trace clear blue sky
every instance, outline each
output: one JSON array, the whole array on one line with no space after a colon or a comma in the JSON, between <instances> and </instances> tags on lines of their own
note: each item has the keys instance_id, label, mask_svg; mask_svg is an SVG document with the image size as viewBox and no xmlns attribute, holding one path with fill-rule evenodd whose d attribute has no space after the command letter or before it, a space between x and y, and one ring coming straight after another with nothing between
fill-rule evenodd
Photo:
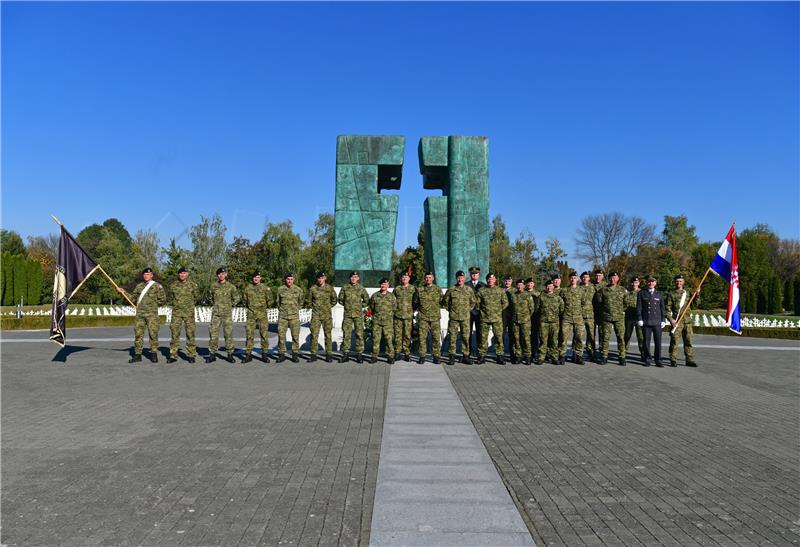
<instances>
[{"instance_id":1,"label":"clear blue sky","mask_svg":"<svg viewBox=\"0 0 800 547\"><path fill-rule=\"evenodd\" d=\"M163 244L205 215L219 213L233 234L258 239L266 222L291 219L304 236L320 211L333 211L337 134L400 134L407 138L396 248L414 243L425 197L415 151L420 136L457 134L489 136L491 215L502 214L512 238L528 227L542 249L546 238L558 237L573 256L575 229L585 215L615 211L641 216L661 227L664 214L687 214L703 240L722 240L734 218L740 229L765 221L783 237L797 238L800 221L798 3L355 3L2 3L2 226L28 236L55 231L49 213L54 212L75 233L87 225L117 216L133 234L138 229L156 229Z\"/></svg>"}]
</instances>

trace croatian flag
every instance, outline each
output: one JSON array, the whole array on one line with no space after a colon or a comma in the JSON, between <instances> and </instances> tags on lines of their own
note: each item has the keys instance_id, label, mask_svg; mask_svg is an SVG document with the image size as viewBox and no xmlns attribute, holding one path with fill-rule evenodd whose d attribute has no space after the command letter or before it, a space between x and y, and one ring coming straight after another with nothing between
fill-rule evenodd
<instances>
[{"instance_id":1,"label":"croatian flag","mask_svg":"<svg viewBox=\"0 0 800 547\"><path fill-rule=\"evenodd\" d=\"M739 304L740 296L739 285L738 262L736 243L735 224L730 230L710 265L710 269L720 277L729 280L729 292L726 323L730 330L741 335L740 320L740 308Z\"/></svg>"}]
</instances>

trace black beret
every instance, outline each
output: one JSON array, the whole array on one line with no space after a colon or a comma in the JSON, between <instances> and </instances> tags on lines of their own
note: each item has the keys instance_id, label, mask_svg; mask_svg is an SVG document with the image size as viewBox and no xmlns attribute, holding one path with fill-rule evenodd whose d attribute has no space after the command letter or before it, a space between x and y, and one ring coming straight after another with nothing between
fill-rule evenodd
<instances>
[{"instance_id":1,"label":"black beret","mask_svg":"<svg viewBox=\"0 0 800 547\"><path fill-rule=\"evenodd\" d=\"M684 276L681 274L677 274L674 278L674 280L683 279L684 279Z\"/></svg>"},{"instance_id":2,"label":"black beret","mask_svg":"<svg viewBox=\"0 0 800 547\"><path fill-rule=\"evenodd\" d=\"M426 271L424 275L426 276L431 275L431 276L435 276L435 274L431 271Z\"/></svg>"},{"instance_id":3,"label":"black beret","mask_svg":"<svg viewBox=\"0 0 800 547\"><path fill-rule=\"evenodd\" d=\"M220 266L216 271L216 273L217 275L224 272L227 272L227 270L225 266Z\"/></svg>"},{"instance_id":4,"label":"black beret","mask_svg":"<svg viewBox=\"0 0 800 547\"><path fill-rule=\"evenodd\" d=\"M405 276L410 277L410 275L408 271L404 271L401 273L401 277Z\"/></svg>"},{"instance_id":5,"label":"black beret","mask_svg":"<svg viewBox=\"0 0 800 547\"><path fill-rule=\"evenodd\" d=\"M635 275L634 275L630 277L629 282L632 282L639 279L639 277Z\"/></svg>"},{"instance_id":6,"label":"black beret","mask_svg":"<svg viewBox=\"0 0 800 547\"><path fill-rule=\"evenodd\" d=\"M387 283L387 285L389 281L388 278L384 277L379 280L379 284L382 284Z\"/></svg>"},{"instance_id":7,"label":"black beret","mask_svg":"<svg viewBox=\"0 0 800 547\"><path fill-rule=\"evenodd\" d=\"M356 276L357 276L360 274L356 271L351 271L349 275L351 277L355 275Z\"/></svg>"},{"instance_id":8,"label":"black beret","mask_svg":"<svg viewBox=\"0 0 800 547\"><path fill-rule=\"evenodd\" d=\"M585 271L581 273L580 277L587 276L585 275L590 275L588 271Z\"/></svg>"},{"instance_id":9,"label":"black beret","mask_svg":"<svg viewBox=\"0 0 800 547\"><path fill-rule=\"evenodd\" d=\"M516 284L520 284L520 283L524 284L526 283L525 279L521 278L519 278L516 282Z\"/></svg>"},{"instance_id":10,"label":"black beret","mask_svg":"<svg viewBox=\"0 0 800 547\"><path fill-rule=\"evenodd\" d=\"M572 271L569 273L569 277L578 277L578 275L576 271Z\"/></svg>"},{"instance_id":11,"label":"black beret","mask_svg":"<svg viewBox=\"0 0 800 547\"><path fill-rule=\"evenodd\" d=\"M504 282L506 280L513 280L513 277L510 275L504 275L503 278Z\"/></svg>"},{"instance_id":12,"label":"black beret","mask_svg":"<svg viewBox=\"0 0 800 547\"><path fill-rule=\"evenodd\" d=\"M545 282L545 286L550 285L554 285L553 281L554 280L550 279Z\"/></svg>"},{"instance_id":13,"label":"black beret","mask_svg":"<svg viewBox=\"0 0 800 547\"><path fill-rule=\"evenodd\" d=\"M462 270L458 270L455 274L456 277L463 276L465 276L465 274Z\"/></svg>"},{"instance_id":14,"label":"black beret","mask_svg":"<svg viewBox=\"0 0 800 547\"><path fill-rule=\"evenodd\" d=\"M594 270L594 274L603 274L604 272L603 273L602 269L598 268Z\"/></svg>"},{"instance_id":15,"label":"black beret","mask_svg":"<svg viewBox=\"0 0 800 547\"><path fill-rule=\"evenodd\" d=\"M529 277L525 279L525 283L527 284L528 283L534 282L533 278L531 277Z\"/></svg>"},{"instance_id":16,"label":"black beret","mask_svg":"<svg viewBox=\"0 0 800 547\"><path fill-rule=\"evenodd\" d=\"M488 282L488 279L491 277L495 277L496 279L496 274L492 273L494 272L490 272L486 274L485 278Z\"/></svg>"},{"instance_id":17,"label":"black beret","mask_svg":"<svg viewBox=\"0 0 800 547\"><path fill-rule=\"evenodd\" d=\"M317 278L326 277L326 273L323 271L319 271L317 274Z\"/></svg>"},{"instance_id":18,"label":"black beret","mask_svg":"<svg viewBox=\"0 0 800 547\"><path fill-rule=\"evenodd\" d=\"M252 272L251 277L261 276L261 274L259 270L256 270Z\"/></svg>"},{"instance_id":19,"label":"black beret","mask_svg":"<svg viewBox=\"0 0 800 547\"><path fill-rule=\"evenodd\" d=\"M151 268L147 267L142 270L142 274L147 273L153 273L153 270Z\"/></svg>"},{"instance_id":20,"label":"black beret","mask_svg":"<svg viewBox=\"0 0 800 547\"><path fill-rule=\"evenodd\" d=\"M294 273L292 272L287 272L284 277L284 279L291 277L294 277Z\"/></svg>"},{"instance_id":21,"label":"black beret","mask_svg":"<svg viewBox=\"0 0 800 547\"><path fill-rule=\"evenodd\" d=\"M178 273L188 273L188 271L185 267L181 267L178 271Z\"/></svg>"},{"instance_id":22,"label":"black beret","mask_svg":"<svg viewBox=\"0 0 800 547\"><path fill-rule=\"evenodd\" d=\"M619 277L619 274L615 271L613 271L609 273L609 277L611 277L615 276Z\"/></svg>"},{"instance_id":23,"label":"black beret","mask_svg":"<svg viewBox=\"0 0 800 547\"><path fill-rule=\"evenodd\" d=\"M561 277L560 273L555 273L551 276L551 280L560 279L561 279Z\"/></svg>"}]
</instances>

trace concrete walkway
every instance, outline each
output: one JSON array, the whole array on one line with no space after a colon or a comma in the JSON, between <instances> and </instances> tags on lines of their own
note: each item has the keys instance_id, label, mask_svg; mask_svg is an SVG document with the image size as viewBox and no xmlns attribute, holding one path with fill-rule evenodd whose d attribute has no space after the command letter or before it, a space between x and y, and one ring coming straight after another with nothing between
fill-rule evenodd
<instances>
[{"instance_id":1,"label":"concrete walkway","mask_svg":"<svg viewBox=\"0 0 800 547\"><path fill-rule=\"evenodd\" d=\"M400 363L392 366L387 397L376 490L373 509L370 546L396 545L534 545L532 538L446 374L441 366Z\"/></svg>"}]
</instances>

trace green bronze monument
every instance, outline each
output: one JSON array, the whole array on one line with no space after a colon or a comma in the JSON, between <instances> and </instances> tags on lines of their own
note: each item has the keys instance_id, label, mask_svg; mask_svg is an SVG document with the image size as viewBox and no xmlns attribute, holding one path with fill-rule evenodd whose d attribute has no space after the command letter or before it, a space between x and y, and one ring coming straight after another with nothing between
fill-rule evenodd
<instances>
[{"instance_id":1,"label":"green bronze monument","mask_svg":"<svg viewBox=\"0 0 800 547\"><path fill-rule=\"evenodd\" d=\"M395 238L399 197L395 194L381 194L382 190L397 190L401 185L405 138L401 136L342 135L337 137L335 213L334 284L340 286L348 284L350 272L354 270L360 272L362 284L368 287L377 287L380 277L389 277Z\"/></svg>"},{"instance_id":2,"label":"green bronze monument","mask_svg":"<svg viewBox=\"0 0 800 547\"><path fill-rule=\"evenodd\" d=\"M420 172L423 176L423 188L442 190L443 196L429 196L424 203L425 235L425 260L427 267L433 270L440 285L445 286L453 282L457 270L467 271L470 266L479 266L484 275L488 272L489 256L488 138L472 136L450 136L446 137L422 137L418 146Z\"/></svg>"}]
</instances>

